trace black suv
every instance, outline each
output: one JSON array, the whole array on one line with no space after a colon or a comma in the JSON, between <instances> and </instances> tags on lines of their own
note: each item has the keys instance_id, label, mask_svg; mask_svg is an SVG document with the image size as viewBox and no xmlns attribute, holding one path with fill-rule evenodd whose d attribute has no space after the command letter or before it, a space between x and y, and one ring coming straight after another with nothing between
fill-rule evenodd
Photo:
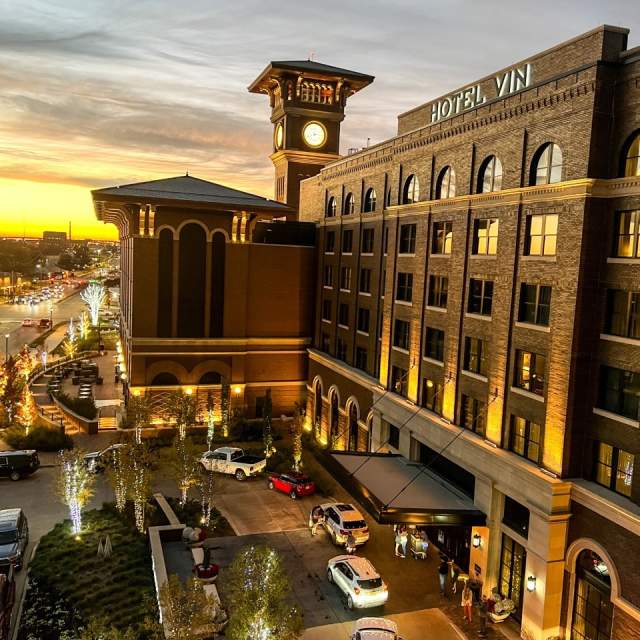
<instances>
[{"instance_id":1,"label":"black suv","mask_svg":"<svg viewBox=\"0 0 640 640\"><path fill-rule=\"evenodd\" d=\"M0 451L0 477L8 477L12 480L16 481L35 472L40 466L37 452L34 450L21 450L17 451Z\"/></svg>"},{"instance_id":2,"label":"black suv","mask_svg":"<svg viewBox=\"0 0 640 640\"><path fill-rule=\"evenodd\" d=\"M17 571L23 567L23 558L28 544L29 536L29 532L27 519L21 508L8 509L0 510L0 564L12 564Z\"/></svg>"}]
</instances>

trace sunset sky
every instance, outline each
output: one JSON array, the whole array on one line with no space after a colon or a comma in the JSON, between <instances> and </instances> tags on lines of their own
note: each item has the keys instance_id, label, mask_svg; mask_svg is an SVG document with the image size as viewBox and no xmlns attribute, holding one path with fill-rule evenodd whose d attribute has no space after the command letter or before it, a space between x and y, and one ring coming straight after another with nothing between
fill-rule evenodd
<instances>
[{"instance_id":1,"label":"sunset sky","mask_svg":"<svg viewBox=\"0 0 640 640\"><path fill-rule=\"evenodd\" d=\"M640 11L637 0L538 1L534 3L467 0L320 1L244 0L63 0L0 0L0 235L41 235L42 229L66 230L71 220L74 237L116 237L115 228L94 221L89 189L188 173L266 196L272 196L271 131L267 98L247 93L246 87L271 60L306 59L312 50L319 61L375 75L375 83L350 101L342 135L342 151L395 135L396 114L605 22L631 28L629 47L640 44Z\"/></svg>"}]
</instances>

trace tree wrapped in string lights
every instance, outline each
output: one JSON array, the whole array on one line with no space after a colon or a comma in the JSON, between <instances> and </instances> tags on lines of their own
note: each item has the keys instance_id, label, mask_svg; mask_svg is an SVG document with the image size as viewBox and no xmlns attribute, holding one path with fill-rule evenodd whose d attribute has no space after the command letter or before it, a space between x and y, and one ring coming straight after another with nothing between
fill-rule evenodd
<instances>
[{"instance_id":1,"label":"tree wrapped in string lights","mask_svg":"<svg viewBox=\"0 0 640 640\"><path fill-rule=\"evenodd\" d=\"M77 345L75 341L68 338L63 344L63 351L65 355L68 359L73 359L77 352Z\"/></svg>"},{"instance_id":2,"label":"tree wrapped in string lights","mask_svg":"<svg viewBox=\"0 0 640 640\"><path fill-rule=\"evenodd\" d=\"M149 449L143 444L133 444L124 451L125 459L124 463L129 470L128 477L128 496L132 501L134 505L134 512L136 527L140 533L145 533L145 507L151 491L151 463Z\"/></svg>"},{"instance_id":3,"label":"tree wrapped in string lights","mask_svg":"<svg viewBox=\"0 0 640 640\"><path fill-rule=\"evenodd\" d=\"M107 475L114 492L116 508L121 514L125 510L129 488L132 483L132 470L131 465L133 461L129 444L126 444L122 447L114 448L111 452L109 463L107 467Z\"/></svg>"},{"instance_id":4,"label":"tree wrapped in string lights","mask_svg":"<svg viewBox=\"0 0 640 640\"><path fill-rule=\"evenodd\" d=\"M292 451L293 461L293 468L295 472L299 472L302 465L302 454L303 448L302 444L303 418L301 406L296 401L295 406L293 419L291 423Z\"/></svg>"},{"instance_id":5,"label":"tree wrapped in string lights","mask_svg":"<svg viewBox=\"0 0 640 640\"><path fill-rule=\"evenodd\" d=\"M265 457L268 458L272 455L273 451L272 419L272 406L271 389L267 388L265 395L262 413L263 421L263 439L265 451Z\"/></svg>"},{"instance_id":6,"label":"tree wrapped in string lights","mask_svg":"<svg viewBox=\"0 0 640 640\"><path fill-rule=\"evenodd\" d=\"M187 498L189 489L198 485L200 479L199 464L199 454L197 448L189 438L181 439L178 434L174 441L174 445L171 451L166 469L169 476L176 482L180 495L180 504L185 505Z\"/></svg>"},{"instance_id":7,"label":"tree wrapped in string lights","mask_svg":"<svg viewBox=\"0 0 640 640\"><path fill-rule=\"evenodd\" d=\"M199 487L201 495L202 516L201 523L208 528L211 524L211 518L214 506L214 500L218 485L214 471L206 471L202 472L199 478Z\"/></svg>"},{"instance_id":8,"label":"tree wrapped in string lights","mask_svg":"<svg viewBox=\"0 0 640 640\"><path fill-rule=\"evenodd\" d=\"M86 340L89 336L90 326L89 317L86 311L83 311L79 319L79 326L80 336L82 340Z\"/></svg>"},{"instance_id":9,"label":"tree wrapped in string lights","mask_svg":"<svg viewBox=\"0 0 640 640\"><path fill-rule=\"evenodd\" d=\"M60 452L60 464L58 472L58 493L63 503L68 506L72 527L72 534L79 535L82 529L82 510L93 494L93 487L95 480L95 475L88 470L84 460L84 451L74 449Z\"/></svg>"},{"instance_id":10,"label":"tree wrapped in string lights","mask_svg":"<svg viewBox=\"0 0 640 640\"><path fill-rule=\"evenodd\" d=\"M169 394L166 399L165 404L165 410L169 420L175 422L179 438L183 441L186 437L186 433L187 427L195 424L197 413L197 400L195 394L179 390Z\"/></svg>"},{"instance_id":11,"label":"tree wrapped in string lights","mask_svg":"<svg viewBox=\"0 0 640 640\"><path fill-rule=\"evenodd\" d=\"M36 362L30 350L26 344L16 357L16 365L20 374L25 382L28 380L36 365Z\"/></svg>"},{"instance_id":12,"label":"tree wrapped in string lights","mask_svg":"<svg viewBox=\"0 0 640 640\"><path fill-rule=\"evenodd\" d=\"M151 416L151 408L149 400L146 396L131 396L128 401L127 410L127 417L129 421L134 427L135 439L136 444L142 444L142 429L150 424Z\"/></svg>"},{"instance_id":13,"label":"tree wrapped in string lights","mask_svg":"<svg viewBox=\"0 0 640 640\"><path fill-rule=\"evenodd\" d=\"M230 419L230 387L228 383L223 380L221 391L221 422L222 434L226 439L229 435Z\"/></svg>"},{"instance_id":14,"label":"tree wrapped in string lights","mask_svg":"<svg viewBox=\"0 0 640 640\"><path fill-rule=\"evenodd\" d=\"M92 325L97 327L100 311L105 301L105 288L97 282L91 282L80 294L81 299L86 303L88 307Z\"/></svg>"},{"instance_id":15,"label":"tree wrapped in string lights","mask_svg":"<svg viewBox=\"0 0 640 640\"><path fill-rule=\"evenodd\" d=\"M76 327L72 316L69 320L68 328L67 330L68 340L73 343L75 343L77 338L76 331Z\"/></svg>"},{"instance_id":16,"label":"tree wrapped in string lights","mask_svg":"<svg viewBox=\"0 0 640 640\"><path fill-rule=\"evenodd\" d=\"M233 603L229 624L224 635L230 640L296 640L302 631L302 615L292 603L291 589L281 558L274 550L264 546L249 546L240 551L229 568L226 578L229 601Z\"/></svg>"},{"instance_id":17,"label":"tree wrapped in string lights","mask_svg":"<svg viewBox=\"0 0 640 640\"><path fill-rule=\"evenodd\" d=\"M25 429L25 434L28 435L30 427L35 423L38 415L36 404L34 400L33 395L28 385L24 383L17 412L16 422Z\"/></svg>"},{"instance_id":18,"label":"tree wrapped in string lights","mask_svg":"<svg viewBox=\"0 0 640 640\"><path fill-rule=\"evenodd\" d=\"M211 451L212 444L214 437L215 433L214 410L214 402L212 394L210 390L207 395L206 424L207 422L207 438L208 450Z\"/></svg>"},{"instance_id":19,"label":"tree wrapped in string lights","mask_svg":"<svg viewBox=\"0 0 640 640\"><path fill-rule=\"evenodd\" d=\"M2 422L9 424L14 424L19 407L23 387L25 383L25 378L18 363L17 359L11 357L4 363L3 372L2 392L0 396L0 406L2 410Z\"/></svg>"}]
</instances>

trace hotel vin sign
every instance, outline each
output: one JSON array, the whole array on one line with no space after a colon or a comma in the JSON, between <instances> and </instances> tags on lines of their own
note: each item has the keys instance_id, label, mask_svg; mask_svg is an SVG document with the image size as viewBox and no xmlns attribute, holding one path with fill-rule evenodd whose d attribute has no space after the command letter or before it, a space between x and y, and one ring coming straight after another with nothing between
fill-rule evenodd
<instances>
[{"instance_id":1,"label":"hotel vin sign","mask_svg":"<svg viewBox=\"0 0 640 640\"><path fill-rule=\"evenodd\" d=\"M445 97L433 104L431 118L432 124L474 108L484 104L488 99L492 99L505 97L530 86L532 82L532 67L529 63L521 67L515 67L494 77L489 85L492 94L487 97L480 84L477 84Z\"/></svg>"}]
</instances>

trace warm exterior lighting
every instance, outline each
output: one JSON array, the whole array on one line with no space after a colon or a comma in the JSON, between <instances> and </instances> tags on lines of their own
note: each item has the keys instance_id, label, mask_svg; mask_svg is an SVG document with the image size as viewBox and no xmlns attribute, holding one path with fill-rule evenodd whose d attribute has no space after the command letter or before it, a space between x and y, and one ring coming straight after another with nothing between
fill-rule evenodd
<instances>
[{"instance_id":1,"label":"warm exterior lighting","mask_svg":"<svg viewBox=\"0 0 640 640\"><path fill-rule=\"evenodd\" d=\"M479 548L481 545L481 537L477 532L473 537L472 543L474 548Z\"/></svg>"},{"instance_id":2,"label":"warm exterior lighting","mask_svg":"<svg viewBox=\"0 0 640 640\"><path fill-rule=\"evenodd\" d=\"M234 386L233 390L236 395L239 395L241 392L241 388L239 385L235 385L237 386Z\"/></svg>"},{"instance_id":3,"label":"warm exterior lighting","mask_svg":"<svg viewBox=\"0 0 640 640\"><path fill-rule=\"evenodd\" d=\"M133 391L133 395L137 397L140 396L141 393L139 389L134 389Z\"/></svg>"},{"instance_id":4,"label":"warm exterior lighting","mask_svg":"<svg viewBox=\"0 0 640 640\"><path fill-rule=\"evenodd\" d=\"M82 530L82 509L92 495L92 487L95 477L89 471L84 461L83 453L76 450L60 453L60 469L58 478L59 494L64 504L68 505L73 535L77 536Z\"/></svg>"},{"instance_id":5,"label":"warm exterior lighting","mask_svg":"<svg viewBox=\"0 0 640 640\"><path fill-rule=\"evenodd\" d=\"M433 388L434 384L432 380L428 379L426 383L427 387L429 388Z\"/></svg>"},{"instance_id":6,"label":"warm exterior lighting","mask_svg":"<svg viewBox=\"0 0 640 640\"><path fill-rule=\"evenodd\" d=\"M192 395L193 393L193 389L189 387L185 389L185 393L188 395Z\"/></svg>"},{"instance_id":7,"label":"warm exterior lighting","mask_svg":"<svg viewBox=\"0 0 640 640\"><path fill-rule=\"evenodd\" d=\"M534 592L536 589L536 577L534 576L529 576L527 579L527 590L530 592Z\"/></svg>"},{"instance_id":8,"label":"warm exterior lighting","mask_svg":"<svg viewBox=\"0 0 640 640\"><path fill-rule=\"evenodd\" d=\"M121 381L125 382L127 380L127 376L126 373L122 373L120 376Z\"/></svg>"}]
</instances>

